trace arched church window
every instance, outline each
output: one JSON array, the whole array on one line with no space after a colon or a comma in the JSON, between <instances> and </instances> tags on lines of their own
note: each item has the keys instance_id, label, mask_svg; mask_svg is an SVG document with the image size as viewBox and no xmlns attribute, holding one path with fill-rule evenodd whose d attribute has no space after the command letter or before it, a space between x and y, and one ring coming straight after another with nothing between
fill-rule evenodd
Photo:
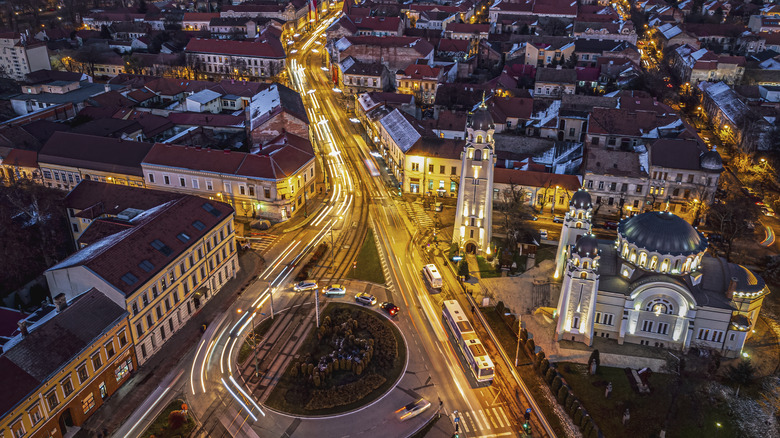
<instances>
[{"instance_id":1,"label":"arched church window","mask_svg":"<svg viewBox=\"0 0 780 438\"><path fill-rule=\"evenodd\" d=\"M648 303L645 307L645 311L653 312L657 314L672 314L674 311L674 304L668 300L661 298L656 298Z\"/></svg>"},{"instance_id":2,"label":"arched church window","mask_svg":"<svg viewBox=\"0 0 780 438\"><path fill-rule=\"evenodd\" d=\"M575 266L579 266L579 259L577 258L576 257L573 261L573 263Z\"/></svg>"},{"instance_id":3,"label":"arched church window","mask_svg":"<svg viewBox=\"0 0 780 438\"><path fill-rule=\"evenodd\" d=\"M587 273L583 272L580 273L580 278L582 279L586 279L587 277Z\"/></svg>"},{"instance_id":4,"label":"arched church window","mask_svg":"<svg viewBox=\"0 0 780 438\"><path fill-rule=\"evenodd\" d=\"M578 219L582 219L583 218L583 214L582 212L578 212L577 217Z\"/></svg>"},{"instance_id":5,"label":"arched church window","mask_svg":"<svg viewBox=\"0 0 780 438\"><path fill-rule=\"evenodd\" d=\"M691 258L687 258L683 266L683 270L684 272L688 272L690 269L692 260Z\"/></svg>"},{"instance_id":6,"label":"arched church window","mask_svg":"<svg viewBox=\"0 0 780 438\"><path fill-rule=\"evenodd\" d=\"M680 259L676 259L674 265L674 271L679 272L680 269L682 264L682 260Z\"/></svg>"},{"instance_id":7,"label":"arched church window","mask_svg":"<svg viewBox=\"0 0 780 438\"><path fill-rule=\"evenodd\" d=\"M636 249L632 249L630 255L629 260L631 263L635 263L636 261Z\"/></svg>"},{"instance_id":8,"label":"arched church window","mask_svg":"<svg viewBox=\"0 0 780 438\"><path fill-rule=\"evenodd\" d=\"M474 148L468 148L468 159L473 159L474 152Z\"/></svg>"},{"instance_id":9,"label":"arched church window","mask_svg":"<svg viewBox=\"0 0 780 438\"><path fill-rule=\"evenodd\" d=\"M626 258L628 255L629 248L627 243L624 243L622 251L622 257Z\"/></svg>"},{"instance_id":10,"label":"arched church window","mask_svg":"<svg viewBox=\"0 0 780 438\"><path fill-rule=\"evenodd\" d=\"M666 273L669 269L670 264L670 260L667 258L666 258L662 260L660 272L662 273Z\"/></svg>"},{"instance_id":11,"label":"arched church window","mask_svg":"<svg viewBox=\"0 0 780 438\"><path fill-rule=\"evenodd\" d=\"M577 222L576 224L576 228L582 228L582 224L581 222Z\"/></svg>"},{"instance_id":12,"label":"arched church window","mask_svg":"<svg viewBox=\"0 0 780 438\"><path fill-rule=\"evenodd\" d=\"M492 137L489 133L487 136L487 141L490 142L492 141Z\"/></svg>"},{"instance_id":13,"label":"arched church window","mask_svg":"<svg viewBox=\"0 0 780 438\"><path fill-rule=\"evenodd\" d=\"M481 161L482 159L482 150L478 149L474 151L474 161Z\"/></svg>"},{"instance_id":14,"label":"arched church window","mask_svg":"<svg viewBox=\"0 0 780 438\"><path fill-rule=\"evenodd\" d=\"M588 269L589 267L589 263L586 261L584 261L583 264L583 269Z\"/></svg>"},{"instance_id":15,"label":"arched church window","mask_svg":"<svg viewBox=\"0 0 780 438\"><path fill-rule=\"evenodd\" d=\"M478 135L477 138L477 143L483 143L483 139L482 135Z\"/></svg>"},{"instance_id":16,"label":"arched church window","mask_svg":"<svg viewBox=\"0 0 780 438\"><path fill-rule=\"evenodd\" d=\"M647 253L645 252L641 252L639 258L639 263L640 267L645 267L647 262Z\"/></svg>"},{"instance_id":17,"label":"arched church window","mask_svg":"<svg viewBox=\"0 0 780 438\"><path fill-rule=\"evenodd\" d=\"M657 256L653 256L651 259L649 266L649 269L652 270L657 270L658 258Z\"/></svg>"}]
</instances>

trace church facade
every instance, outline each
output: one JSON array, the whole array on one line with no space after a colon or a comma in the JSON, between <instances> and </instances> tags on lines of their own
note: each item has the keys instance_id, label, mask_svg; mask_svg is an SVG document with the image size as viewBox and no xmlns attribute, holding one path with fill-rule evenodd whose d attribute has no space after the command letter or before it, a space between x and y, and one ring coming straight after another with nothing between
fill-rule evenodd
<instances>
[{"instance_id":1,"label":"church facade","mask_svg":"<svg viewBox=\"0 0 780 438\"><path fill-rule=\"evenodd\" d=\"M744 267L707 254L708 243L704 235L681 218L669 212L651 211L620 220L615 241L597 239L591 232L592 202L587 191L581 190L573 195L562 228L555 275L563 281L557 309L556 335L558 339L592 344L595 337L614 339L621 345L626 342L685 351L693 347L720 351L725 357L735 357L739 355L757 320L763 299L769 292L763 279Z\"/></svg>"}]
</instances>

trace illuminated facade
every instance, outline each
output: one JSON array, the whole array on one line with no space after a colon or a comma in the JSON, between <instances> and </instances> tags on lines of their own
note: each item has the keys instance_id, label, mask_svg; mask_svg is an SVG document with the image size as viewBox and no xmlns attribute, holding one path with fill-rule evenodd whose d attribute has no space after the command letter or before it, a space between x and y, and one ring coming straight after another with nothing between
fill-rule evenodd
<instances>
[{"instance_id":1,"label":"illuminated facade","mask_svg":"<svg viewBox=\"0 0 780 438\"><path fill-rule=\"evenodd\" d=\"M706 255L708 243L702 234L681 218L668 212L647 212L620 221L615 242L600 240L587 233L572 243L570 238L560 240L565 262L561 274L563 281L557 310L556 339L585 343L590 346L596 337L615 339L621 345L626 342L685 351L692 347L717 351L728 357L739 356L757 320L763 299L770 292L763 280L745 267ZM583 229L590 229L589 216L583 215Z\"/></svg>"},{"instance_id":2,"label":"illuminated facade","mask_svg":"<svg viewBox=\"0 0 780 438\"><path fill-rule=\"evenodd\" d=\"M490 254L490 245L492 233L492 217L493 179L495 158L494 153L494 138L495 126L483 98L482 102L471 116L467 124L467 141L461 156L461 169L457 208L453 236L453 242L457 243L462 250L469 253Z\"/></svg>"}]
</instances>

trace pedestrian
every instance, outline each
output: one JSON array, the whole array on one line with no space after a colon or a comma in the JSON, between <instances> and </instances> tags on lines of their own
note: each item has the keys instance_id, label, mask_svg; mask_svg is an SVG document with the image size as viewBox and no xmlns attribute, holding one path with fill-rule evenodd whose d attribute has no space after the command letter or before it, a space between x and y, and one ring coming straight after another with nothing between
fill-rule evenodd
<instances>
[{"instance_id":1,"label":"pedestrian","mask_svg":"<svg viewBox=\"0 0 780 438\"><path fill-rule=\"evenodd\" d=\"M609 398L612 391L612 384L613 383L609 382L606 388L605 393L605 398Z\"/></svg>"}]
</instances>

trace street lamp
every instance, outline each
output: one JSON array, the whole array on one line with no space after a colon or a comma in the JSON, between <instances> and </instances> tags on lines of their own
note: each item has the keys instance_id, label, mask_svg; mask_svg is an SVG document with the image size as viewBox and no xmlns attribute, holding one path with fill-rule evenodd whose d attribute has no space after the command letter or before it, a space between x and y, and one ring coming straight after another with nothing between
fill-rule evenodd
<instances>
[{"instance_id":1,"label":"street lamp","mask_svg":"<svg viewBox=\"0 0 780 438\"><path fill-rule=\"evenodd\" d=\"M252 323L253 355L254 353L255 376L259 376L259 366L256 348L257 345L255 327L254 318L257 313L256 311L249 317ZM238 308L236 311L239 316L242 312L242 309Z\"/></svg>"},{"instance_id":2,"label":"street lamp","mask_svg":"<svg viewBox=\"0 0 780 438\"><path fill-rule=\"evenodd\" d=\"M504 315L507 316L516 316L518 319L518 333L517 335L518 339L516 352L515 363L515 367L519 366L518 365L519 353L521 335L522 325L522 315L509 312L505 312Z\"/></svg>"}]
</instances>

